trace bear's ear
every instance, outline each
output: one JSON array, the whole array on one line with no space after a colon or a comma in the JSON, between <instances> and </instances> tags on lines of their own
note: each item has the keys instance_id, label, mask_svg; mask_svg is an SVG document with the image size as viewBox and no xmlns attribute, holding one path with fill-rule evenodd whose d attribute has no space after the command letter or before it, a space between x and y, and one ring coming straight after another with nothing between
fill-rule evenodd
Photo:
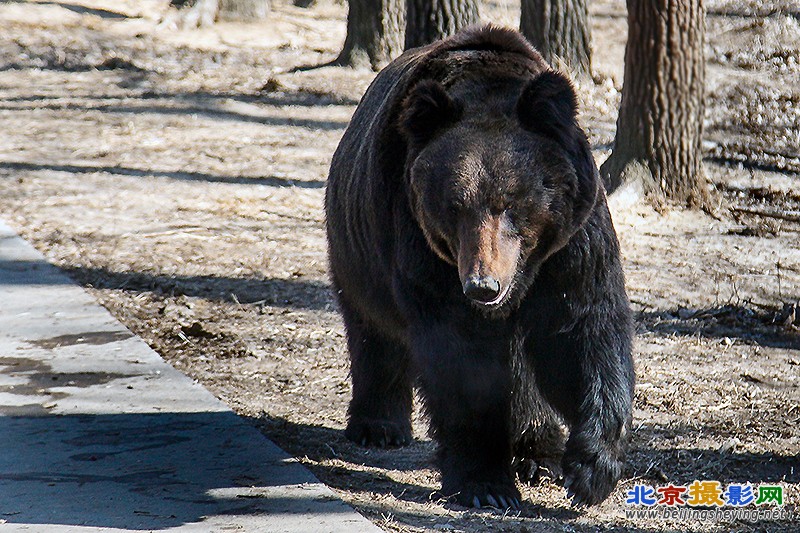
<instances>
[{"instance_id":1,"label":"bear's ear","mask_svg":"<svg viewBox=\"0 0 800 533\"><path fill-rule=\"evenodd\" d=\"M556 141L568 154L578 178L578 190L573 193L573 226L578 227L587 217L596 200L599 177L587 138L577 121L577 96L569 80L561 74L551 71L546 71L530 82L523 90L517 104L517 112L522 125L527 129Z\"/></svg>"},{"instance_id":2,"label":"bear's ear","mask_svg":"<svg viewBox=\"0 0 800 533\"><path fill-rule=\"evenodd\" d=\"M423 143L431 139L438 130L456 121L461 113L461 108L447 93L441 84L433 80L423 80L414 87L405 99L399 121L400 129L413 140Z\"/></svg>"},{"instance_id":3,"label":"bear's ear","mask_svg":"<svg viewBox=\"0 0 800 533\"><path fill-rule=\"evenodd\" d=\"M577 106L577 98L574 90L569 80L561 74L553 71L545 71L536 78L528 83L521 93L517 105L517 114L523 126L530 131L546 136L554 140L569 150L575 140L578 128L576 120Z\"/></svg>"}]
</instances>

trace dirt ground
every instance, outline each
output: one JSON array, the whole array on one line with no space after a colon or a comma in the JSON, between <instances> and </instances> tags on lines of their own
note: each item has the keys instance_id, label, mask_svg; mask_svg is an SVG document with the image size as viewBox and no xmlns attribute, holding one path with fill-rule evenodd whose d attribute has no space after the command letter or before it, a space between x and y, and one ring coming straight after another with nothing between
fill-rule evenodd
<instances>
[{"instance_id":1,"label":"dirt ground","mask_svg":"<svg viewBox=\"0 0 800 533\"><path fill-rule=\"evenodd\" d=\"M624 256L628 288L637 316L634 430L625 478L606 503L588 510L570 508L563 489L548 481L523 489L523 511L503 514L444 505L434 496L438 481L424 419L416 416L414 445L396 451L363 450L342 436L350 387L343 328L327 282L322 203L328 162L358 100L375 73L340 68L296 69L333 60L344 39L346 6L327 0L307 10L276 0L269 22L257 25L224 23L205 30L181 30L161 23L168 11L167 0L88 0L28 2L1 0L0 19L0 216L95 295L110 311L174 365L195 378L307 466L351 504L387 531L694 531L797 531L797 521L711 522L626 518L625 493L636 483L685 485L697 480L783 484L787 508L800 520L800 314L795 307L800 295L800 7L792 1L707 0L708 105L705 148L714 201L706 211L656 210L619 196L611 202ZM600 162L609 154L619 102L626 23L622 0L591 1L595 79L580 83L583 122ZM515 26L519 8L516 1L483 1L483 20Z\"/></svg>"}]
</instances>

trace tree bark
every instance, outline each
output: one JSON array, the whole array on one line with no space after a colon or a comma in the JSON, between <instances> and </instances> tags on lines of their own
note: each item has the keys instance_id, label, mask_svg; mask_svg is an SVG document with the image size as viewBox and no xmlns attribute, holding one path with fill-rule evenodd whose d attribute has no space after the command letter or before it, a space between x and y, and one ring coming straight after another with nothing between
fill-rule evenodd
<instances>
[{"instance_id":1,"label":"tree bark","mask_svg":"<svg viewBox=\"0 0 800 533\"><path fill-rule=\"evenodd\" d=\"M591 76L591 37L587 4L586 0L522 0L521 5L520 31L542 54L546 60L555 66L562 62L578 76Z\"/></svg>"},{"instance_id":2,"label":"tree bark","mask_svg":"<svg viewBox=\"0 0 800 533\"><path fill-rule=\"evenodd\" d=\"M341 53L333 64L357 67L369 67L378 70L402 52L402 38L405 19L404 0L349 0L349 7L347 23L347 34Z\"/></svg>"},{"instance_id":3,"label":"tree bark","mask_svg":"<svg viewBox=\"0 0 800 533\"><path fill-rule=\"evenodd\" d=\"M464 28L479 22L478 0L406 0L406 18L405 49L421 46L454 34Z\"/></svg>"},{"instance_id":4,"label":"tree bark","mask_svg":"<svg viewBox=\"0 0 800 533\"><path fill-rule=\"evenodd\" d=\"M704 86L705 70L704 47L704 10L702 0L627 0L629 33L625 54L624 84L615 140L612 154L601 167L600 171L608 190L613 191L621 185L631 183L648 195L696 205L705 199L705 177L702 167L701 143L704 109Z\"/></svg>"}]
</instances>

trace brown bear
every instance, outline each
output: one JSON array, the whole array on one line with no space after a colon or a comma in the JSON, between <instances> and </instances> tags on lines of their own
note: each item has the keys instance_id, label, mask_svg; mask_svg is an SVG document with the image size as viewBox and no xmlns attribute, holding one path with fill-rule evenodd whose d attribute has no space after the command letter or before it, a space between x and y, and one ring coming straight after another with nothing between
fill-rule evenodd
<instances>
[{"instance_id":1,"label":"brown bear","mask_svg":"<svg viewBox=\"0 0 800 533\"><path fill-rule=\"evenodd\" d=\"M326 193L327 230L331 276L346 327L353 391L345 436L365 446L399 446L410 442L413 387L418 385L438 452L443 494L466 506L520 507L515 474L526 480L537 476L539 467L560 463L562 479L574 504L596 504L608 497L621 475L635 379L631 355L632 317L624 285L617 240L588 142L576 119L576 95L569 81L551 68L518 32L486 25L405 53L380 72L362 99L333 157Z\"/></svg>"}]
</instances>

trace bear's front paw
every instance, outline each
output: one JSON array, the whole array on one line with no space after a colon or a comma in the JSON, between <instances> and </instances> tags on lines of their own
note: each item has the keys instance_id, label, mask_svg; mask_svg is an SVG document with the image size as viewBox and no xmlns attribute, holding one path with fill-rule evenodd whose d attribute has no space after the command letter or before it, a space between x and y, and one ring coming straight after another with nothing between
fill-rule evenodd
<instances>
[{"instance_id":1,"label":"bear's front paw","mask_svg":"<svg viewBox=\"0 0 800 533\"><path fill-rule=\"evenodd\" d=\"M351 441L365 447L377 447L381 448L390 447L398 447L408 445L412 440L411 429L409 425L386 420L351 419L348 423L347 427L345 431L345 436Z\"/></svg>"},{"instance_id":2,"label":"bear's front paw","mask_svg":"<svg viewBox=\"0 0 800 533\"><path fill-rule=\"evenodd\" d=\"M467 482L457 490L453 487L448 490L443 488L443 492L450 495L449 500L466 507L481 508L492 508L502 510L510 509L519 510L521 506L520 501L521 495L513 483Z\"/></svg>"},{"instance_id":3,"label":"bear's front paw","mask_svg":"<svg viewBox=\"0 0 800 533\"><path fill-rule=\"evenodd\" d=\"M567 491L567 497L572 500L572 506L587 506L599 504L607 498L615 487L621 475L622 469L622 462L610 453L602 451L579 457L569 454L563 460L563 484Z\"/></svg>"}]
</instances>

